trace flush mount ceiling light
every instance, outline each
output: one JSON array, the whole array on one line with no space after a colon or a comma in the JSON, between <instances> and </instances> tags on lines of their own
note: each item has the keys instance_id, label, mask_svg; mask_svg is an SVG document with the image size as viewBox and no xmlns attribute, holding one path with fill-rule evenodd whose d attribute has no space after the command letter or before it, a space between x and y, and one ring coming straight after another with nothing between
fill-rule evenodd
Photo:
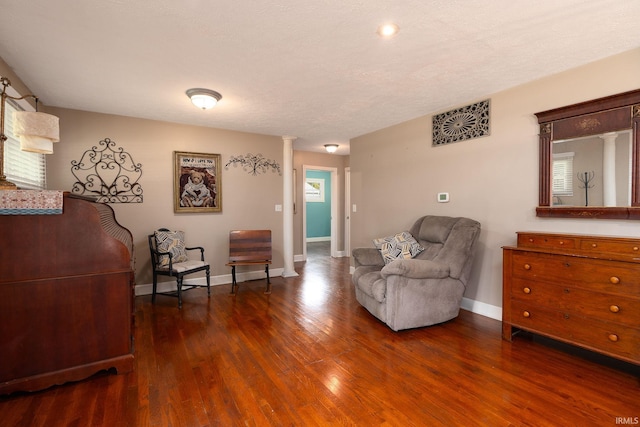
<instances>
[{"instance_id":1,"label":"flush mount ceiling light","mask_svg":"<svg viewBox=\"0 0 640 427\"><path fill-rule=\"evenodd\" d=\"M338 144L325 144L324 146L327 152L332 153L336 152L339 146Z\"/></svg>"},{"instance_id":2,"label":"flush mount ceiling light","mask_svg":"<svg viewBox=\"0 0 640 427\"><path fill-rule=\"evenodd\" d=\"M398 25L391 23L389 24L385 24L378 27L377 32L381 37L388 38L393 36L397 34L399 30L399 29Z\"/></svg>"},{"instance_id":3,"label":"flush mount ceiling light","mask_svg":"<svg viewBox=\"0 0 640 427\"><path fill-rule=\"evenodd\" d=\"M187 96L191 99L192 103L199 108L203 109L208 109L213 108L222 97L220 93L212 90L201 88L193 88L186 91Z\"/></svg>"}]
</instances>

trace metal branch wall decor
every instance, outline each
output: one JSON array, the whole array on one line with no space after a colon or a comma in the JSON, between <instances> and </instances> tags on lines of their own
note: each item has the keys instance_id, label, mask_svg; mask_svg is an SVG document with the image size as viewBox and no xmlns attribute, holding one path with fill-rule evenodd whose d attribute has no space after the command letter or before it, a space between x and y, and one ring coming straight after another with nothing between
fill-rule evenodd
<instances>
[{"instance_id":1,"label":"metal branch wall decor","mask_svg":"<svg viewBox=\"0 0 640 427\"><path fill-rule=\"evenodd\" d=\"M490 100L485 100L474 104L433 116L433 140L432 145L437 146L451 143L490 135Z\"/></svg>"},{"instance_id":2,"label":"metal branch wall decor","mask_svg":"<svg viewBox=\"0 0 640 427\"><path fill-rule=\"evenodd\" d=\"M225 170L228 170L230 165L237 167L240 165L244 171L255 176L262 173L266 173L270 168L275 174L276 170L280 176L281 174L280 165L274 160L264 158L262 154L254 155L250 153L243 156L232 156L225 166Z\"/></svg>"},{"instance_id":3,"label":"metal branch wall decor","mask_svg":"<svg viewBox=\"0 0 640 427\"><path fill-rule=\"evenodd\" d=\"M99 146L95 146L84 152L80 160L72 160L71 172L77 181L73 185L71 193L88 196L98 196L98 202L109 203L143 203L143 191L139 181L142 174L142 167L140 163L135 163L129 153L124 152L123 148L115 149L116 143L108 138L99 141Z\"/></svg>"}]
</instances>

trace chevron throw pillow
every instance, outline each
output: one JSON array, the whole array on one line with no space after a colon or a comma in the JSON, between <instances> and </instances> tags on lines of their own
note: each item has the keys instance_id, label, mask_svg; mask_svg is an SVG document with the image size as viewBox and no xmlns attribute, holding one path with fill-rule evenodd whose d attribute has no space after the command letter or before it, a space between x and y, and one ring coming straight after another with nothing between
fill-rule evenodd
<instances>
[{"instance_id":1,"label":"chevron throw pillow","mask_svg":"<svg viewBox=\"0 0 640 427\"><path fill-rule=\"evenodd\" d=\"M381 253L386 264L387 264L397 259L410 259L421 253L424 249L409 232L405 231L394 235L373 240L373 242L376 247Z\"/></svg>"},{"instance_id":2,"label":"chevron throw pillow","mask_svg":"<svg viewBox=\"0 0 640 427\"><path fill-rule=\"evenodd\" d=\"M173 264L183 262L188 260L185 247L184 232L182 231L161 231L157 230L155 234L158 252L167 252L171 254L171 259ZM169 255L161 255L159 261L161 266L169 266Z\"/></svg>"}]
</instances>

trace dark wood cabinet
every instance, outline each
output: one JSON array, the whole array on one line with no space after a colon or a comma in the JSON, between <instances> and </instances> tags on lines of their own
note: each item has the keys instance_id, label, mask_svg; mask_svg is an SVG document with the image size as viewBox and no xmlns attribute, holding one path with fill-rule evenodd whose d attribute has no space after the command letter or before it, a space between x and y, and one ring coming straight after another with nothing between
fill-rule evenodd
<instances>
[{"instance_id":1,"label":"dark wood cabinet","mask_svg":"<svg viewBox=\"0 0 640 427\"><path fill-rule=\"evenodd\" d=\"M503 339L511 340L515 329L525 330L575 345L632 363L640 364L640 239L548 233L518 232L517 247L503 247Z\"/></svg>"},{"instance_id":2,"label":"dark wood cabinet","mask_svg":"<svg viewBox=\"0 0 640 427\"><path fill-rule=\"evenodd\" d=\"M132 236L128 230L117 223L112 209L106 205L64 194L63 211L61 215L12 215L0 216L1 253L0 260L0 395L18 391L35 391L54 385L86 378L99 371L114 368L120 373L131 371L133 367L133 291L134 281Z\"/></svg>"}]
</instances>

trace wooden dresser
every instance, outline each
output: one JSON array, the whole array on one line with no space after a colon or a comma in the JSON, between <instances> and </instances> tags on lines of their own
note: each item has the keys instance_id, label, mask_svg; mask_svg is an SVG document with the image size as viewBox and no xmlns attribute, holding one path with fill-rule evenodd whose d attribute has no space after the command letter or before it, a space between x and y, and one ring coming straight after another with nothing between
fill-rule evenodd
<instances>
[{"instance_id":1,"label":"wooden dresser","mask_svg":"<svg viewBox=\"0 0 640 427\"><path fill-rule=\"evenodd\" d=\"M517 247L503 247L503 338L511 341L515 328L532 332L636 364L640 364L640 239L598 236L529 232L517 232Z\"/></svg>"},{"instance_id":2,"label":"wooden dresser","mask_svg":"<svg viewBox=\"0 0 640 427\"><path fill-rule=\"evenodd\" d=\"M99 371L114 368L120 373L131 371L133 367L133 291L134 281L132 236L128 230L117 223L112 209L107 205L78 198L65 193L63 200L63 213L54 215L0 215L0 394L7 394L17 391L37 391L54 385L86 378Z\"/></svg>"}]
</instances>

